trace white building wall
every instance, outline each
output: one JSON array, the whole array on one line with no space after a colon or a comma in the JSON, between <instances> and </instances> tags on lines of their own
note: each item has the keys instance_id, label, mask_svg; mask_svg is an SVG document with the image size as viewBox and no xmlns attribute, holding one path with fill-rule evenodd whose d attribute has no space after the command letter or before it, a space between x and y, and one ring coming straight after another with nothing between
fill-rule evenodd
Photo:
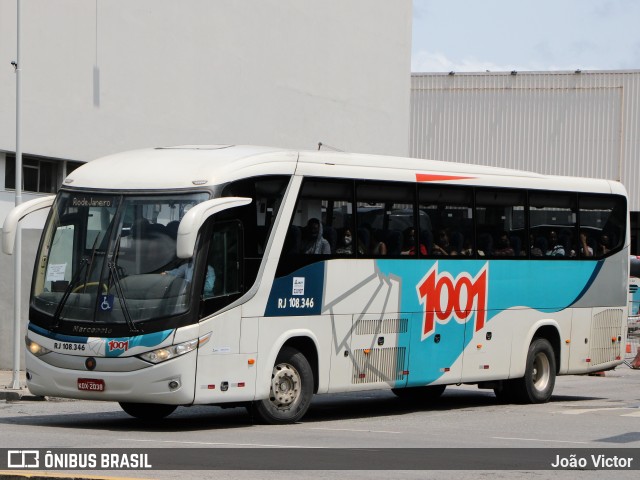
<instances>
[{"instance_id":1,"label":"white building wall","mask_svg":"<svg viewBox=\"0 0 640 480\"><path fill-rule=\"evenodd\" d=\"M640 136L637 132L640 125L640 71L606 72L545 72L437 74L414 73L412 77L411 100L410 155L418 157L522 169L541 173L604 178L621 181L629 192L631 210L640 211Z\"/></svg>"},{"instance_id":2,"label":"white building wall","mask_svg":"<svg viewBox=\"0 0 640 480\"><path fill-rule=\"evenodd\" d=\"M412 2L408 0L325 0L318 2L299 0L93 0L30 0L21 2L22 150L26 154L85 162L101 156L123 150L165 145L226 143L314 149L319 142L346 151L402 155L408 154ZM0 68L0 168L4 176L4 153L15 151L15 74L8 62L16 58L16 0L0 0L0 58L7 68ZM12 286L13 259L0 253L0 368L11 367ZM39 232L26 230L23 254L23 326L26 322L28 290ZM14 203L14 191L4 191L4 182L0 184L0 223ZM24 202L32 196L25 192Z\"/></svg>"},{"instance_id":3,"label":"white building wall","mask_svg":"<svg viewBox=\"0 0 640 480\"><path fill-rule=\"evenodd\" d=\"M25 153L85 161L116 151L156 145L232 143L313 149L319 141L349 151L407 154L412 6L410 0L325 0L318 2L295 0L245 0L237 3L224 0L95 0L32 0L22 3L23 140ZM0 150L14 150L14 72L10 66L0 71ZM15 0L0 0L0 58L15 59L16 37Z\"/></svg>"}]
</instances>

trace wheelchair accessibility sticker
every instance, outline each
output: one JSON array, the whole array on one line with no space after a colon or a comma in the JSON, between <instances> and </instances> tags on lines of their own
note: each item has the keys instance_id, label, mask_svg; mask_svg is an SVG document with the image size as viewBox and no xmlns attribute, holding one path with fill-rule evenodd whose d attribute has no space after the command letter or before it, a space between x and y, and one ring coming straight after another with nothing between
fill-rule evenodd
<instances>
[{"instance_id":1,"label":"wheelchair accessibility sticker","mask_svg":"<svg viewBox=\"0 0 640 480\"><path fill-rule=\"evenodd\" d=\"M114 302L114 295L110 294L104 294L100 296L100 305L99 307L101 311L112 311Z\"/></svg>"}]
</instances>

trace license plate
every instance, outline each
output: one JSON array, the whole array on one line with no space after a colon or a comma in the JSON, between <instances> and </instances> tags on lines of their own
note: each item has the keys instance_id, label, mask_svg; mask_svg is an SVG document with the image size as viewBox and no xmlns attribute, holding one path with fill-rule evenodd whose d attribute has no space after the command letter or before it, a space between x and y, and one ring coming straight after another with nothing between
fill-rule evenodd
<instances>
[{"instance_id":1,"label":"license plate","mask_svg":"<svg viewBox=\"0 0 640 480\"><path fill-rule=\"evenodd\" d=\"M78 390L86 391L90 391L101 392L105 390L105 383L103 379L99 379L78 378L77 382L77 386Z\"/></svg>"}]
</instances>

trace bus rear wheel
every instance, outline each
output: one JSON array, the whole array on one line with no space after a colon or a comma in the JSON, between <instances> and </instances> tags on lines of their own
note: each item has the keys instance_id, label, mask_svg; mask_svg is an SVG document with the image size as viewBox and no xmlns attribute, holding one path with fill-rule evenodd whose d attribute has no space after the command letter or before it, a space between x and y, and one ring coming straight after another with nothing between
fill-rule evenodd
<instances>
[{"instance_id":1,"label":"bus rear wheel","mask_svg":"<svg viewBox=\"0 0 640 480\"><path fill-rule=\"evenodd\" d=\"M174 412L177 406L173 405L154 404L142 403L136 403L120 402L119 404L124 411L131 416L141 420L157 420L162 419Z\"/></svg>"},{"instance_id":2,"label":"bus rear wheel","mask_svg":"<svg viewBox=\"0 0 640 480\"><path fill-rule=\"evenodd\" d=\"M296 422L302 418L309 408L313 395L313 387L314 383L312 370L308 361L302 353L291 347L284 347L279 353L272 371L269 397L263 400L253 402L251 406L251 412L259 422L269 424L287 424Z\"/></svg>"},{"instance_id":3,"label":"bus rear wheel","mask_svg":"<svg viewBox=\"0 0 640 480\"><path fill-rule=\"evenodd\" d=\"M537 338L530 344L527 356L525 374L523 378L514 380L512 385L513 393L517 400L523 403L545 403L549 401L552 395L555 384L556 370L556 363L554 351L549 341L543 338Z\"/></svg>"}]
</instances>

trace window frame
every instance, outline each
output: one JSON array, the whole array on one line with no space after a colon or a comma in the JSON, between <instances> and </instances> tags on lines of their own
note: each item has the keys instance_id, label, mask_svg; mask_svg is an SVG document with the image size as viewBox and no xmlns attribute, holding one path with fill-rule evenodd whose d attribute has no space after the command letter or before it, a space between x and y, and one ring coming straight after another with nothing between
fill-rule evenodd
<instances>
[{"instance_id":1,"label":"window frame","mask_svg":"<svg viewBox=\"0 0 640 480\"><path fill-rule=\"evenodd\" d=\"M489 186L454 185L443 183L402 182L362 179L326 177L305 177L302 182L295 206L297 212L306 185L310 182L342 183L350 185L352 212L350 223L356 227L352 234L356 246L361 240L359 230L362 222L360 209L361 197L358 189L373 187L374 191L387 185L393 188L405 189L409 194L406 203L410 205L413 200L413 223L417 236L419 245L428 242L421 228L420 221L421 205L427 205L430 200L421 192L442 191L441 196L450 192L454 195L451 200L453 206L457 205L455 197L459 195L461 199L460 207L471 209L471 217L464 231L468 233L474 253L470 256L456 255L443 257L435 256L429 250L427 256L418 251L416 255L374 255L367 253L363 254L355 249L352 255L336 254L311 256L305 260L295 262L298 268L320 261L332 259L377 259L394 258L405 259L428 258L500 260L593 260L605 258L622 250L628 224L622 221L622 212L627 210L627 200L623 195L609 194L596 194L587 192ZM520 252L510 256L483 255L478 253L479 237L479 207L484 203L482 199L486 192L493 192L499 199L501 193L519 196L519 207L524 207L523 230L516 233L520 239ZM620 230L615 247L602 257L585 257L579 253L578 239L581 227L580 210L581 198L602 198L603 202L613 204L612 213L619 217L614 219L614 226ZM553 225L532 225L532 208L537 199L544 199L545 204L549 203L549 199L564 198L558 205L567 204L567 209L574 218L563 228L569 232L566 255L556 258L549 256L533 256L530 242L532 231L538 227L545 227L545 231L550 230ZM286 262L282 253L277 276L294 272L297 268L282 269L281 265ZM437 228L433 219L429 218L432 234ZM293 217L289 220L288 225L292 225L296 214L294 211ZM385 209L389 203L378 202ZM518 229L510 229L506 233L511 234ZM382 214L386 217L388 213L386 209ZM383 219L383 227L388 220ZM572 250L576 254L571 256ZM553 214L551 209L549 215Z\"/></svg>"}]
</instances>

